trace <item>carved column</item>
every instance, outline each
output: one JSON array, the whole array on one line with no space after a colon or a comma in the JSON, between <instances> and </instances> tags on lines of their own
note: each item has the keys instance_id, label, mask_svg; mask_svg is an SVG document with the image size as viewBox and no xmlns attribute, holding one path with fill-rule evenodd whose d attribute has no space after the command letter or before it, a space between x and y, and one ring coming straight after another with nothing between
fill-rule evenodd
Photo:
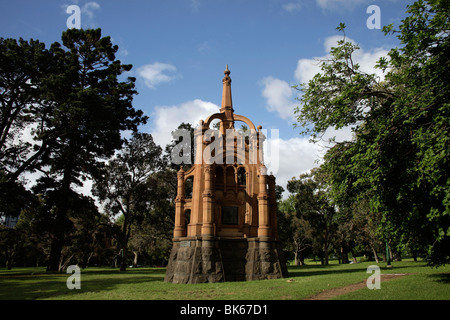
<instances>
[{"instance_id":1,"label":"carved column","mask_svg":"<svg viewBox=\"0 0 450 320\"><path fill-rule=\"evenodd\" d=\"M269 207L268 196L266 188L267 184L267 169L263 164L260 168L259 185L259 191L257 199L258 200L259 222L258 233L258 237L262 238L266 240L271 236L270 224Z\"/></svg>"},{"instance_id":2,"label":"carved column","mask_svg":"<svg viewBox=\"0 0 450 320\"><path fill-rule=\"evenodd\" d=\"M264 159L263 144L266 139L266 138L262 131L262 126L260 125L256 128L258 129L257 136L257 151L258 163L264 164Z\"/></svg>"},{"instance_id":3,"label":"carved column","mask_svg":"<svg viewBox=\"0 0 450 320\"><path fill-rule=\"evenodd\" d=\"M194 158L194 163L199 165L203 163L203 154L204 148L203 141L203 137L204 129L203 131L204 121L202 120L199 121L199 125L194 131L194 143L195 147Z\"/></svg>"},{"instance_id":4,"label":"carved column","mask_svg":"<svg viewBox=\"0 0 450 320\"><path fill-rule=\"evenodd\" d=\"M177 190L177 196L175 201L176 205L175 210L175 219L174 238L177 238L186 236L185 219L184 209L185 199L185 194L184 171L181 167L177 174L178 181Z\"/></svg>"},{"instance_id":5,"label":"carved column","mask_svg":"<svg viewBox=\"0 0 450 320\"><path fill-rule=\"evenodd\" d=\"M203 199L203 215L202 236L214 236L213 205L213 192L212 188L213 182L213 165L205 165L204 171L205 185L204 191L202 195Z\"/></svg>"},{"instance_id":6,"label":"carved column","mask_svg":"<svg viewBox=\"0 0 450 320\"><path fill-rule=\"evenodd\" d=\"M269 175L267 179L268 179L269 197L269 212L271 225L272 233L272 237L274 240L278 240L277 216L277 208L276 189L275 191L276 182L275 184L276 179L273 175Z\"/></svg>"}]
</instances>

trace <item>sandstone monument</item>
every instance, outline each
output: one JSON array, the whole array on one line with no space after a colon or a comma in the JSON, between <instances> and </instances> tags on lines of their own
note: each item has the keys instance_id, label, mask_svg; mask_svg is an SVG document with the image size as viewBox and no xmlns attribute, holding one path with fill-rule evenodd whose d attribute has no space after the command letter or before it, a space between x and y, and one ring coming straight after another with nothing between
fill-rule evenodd
<instances>
[{"instance_id":1,"label":"sandstone monument","mask_svg":"<svg viewBox=\"0 0 450 320\"><path fill-rule=\"evenodd\" d=\"M277 224L277 205L275 191L275 176L267 174L267 169L264 164L262 148L265 137L259 125L257 129L247 117L234 114L232 101L230 72L227 66L224 72L222 102L220 112L212 115L200 123L195 132L195 164L185 172L182 167L178 173L178 185L173 243L165 278L165 282L182 283L194 283L253 280L279 278L287 275L287 270L278 239ZM235 122L243 122L248 129L244 134L235 129ZM213 130L210 127L212 120L220 120L220 130ZM187 191L187 185L192 186L192 190Z\"/></svg>"}]
</instances>

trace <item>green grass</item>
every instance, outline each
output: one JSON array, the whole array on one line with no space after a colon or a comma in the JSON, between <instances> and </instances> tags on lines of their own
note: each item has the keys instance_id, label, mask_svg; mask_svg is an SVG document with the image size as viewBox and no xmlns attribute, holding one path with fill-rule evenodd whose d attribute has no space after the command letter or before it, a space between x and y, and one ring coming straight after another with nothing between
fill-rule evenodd
<instances>
[{"instance_id":1,"label":"green grass","mask_svg":"<svg viewBox=\"0 0 450 320\"><path fill-rule=\"evenodd\" d=\"M66 286L66 280L71 275L63 273L45 273L45 268L16 268L12 270L0 269L0 299L44 299L123 300L131 299L162 300L199 300L293 300L304 299L327 289L337 288L364 281L371 275L366 272L368 266L376 263L370 262L348 265L331 264L325 267L311 262L306 266L299 267L293 266L289 267L290 276L284 279L187 285L164 283L165 268L150 268L130 269L123 273L111 268L89 268L81 270L81 290L69 290ZM433 269L422 262L403 261L394 263L394 267L388 269L380 262L381 273L406 273L411 275L381 283L381 290L370 290L366 288L337 297L335 299L439 299L450 300L450 280L449 267Z\"/></svg>"}]
</instances>

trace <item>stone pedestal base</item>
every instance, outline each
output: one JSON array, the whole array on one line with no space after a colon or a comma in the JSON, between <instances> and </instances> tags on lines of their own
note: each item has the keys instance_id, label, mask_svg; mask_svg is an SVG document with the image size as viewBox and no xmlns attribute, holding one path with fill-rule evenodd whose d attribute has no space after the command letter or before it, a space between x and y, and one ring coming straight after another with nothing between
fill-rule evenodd
<instances>
[{"instance_id":1,"label":"stone pedestal base","mask_svg":"<svg viewBox=\"0 0 450 320\"><path fill-rule=\"evenodd\" d=\"M165 282L180 283L196 283L274 279L288 276L286 264L278 242L272 241L263 241L258 238L242 239L222 238L201 239L203 238L183 238L174 240L165 277Z\"/></svg>"}]
</instances>

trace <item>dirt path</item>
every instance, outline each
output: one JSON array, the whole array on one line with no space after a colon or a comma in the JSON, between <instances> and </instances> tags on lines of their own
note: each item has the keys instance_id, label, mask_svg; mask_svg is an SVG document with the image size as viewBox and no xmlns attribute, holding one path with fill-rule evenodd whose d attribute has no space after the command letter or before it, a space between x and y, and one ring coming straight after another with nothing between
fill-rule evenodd
<instances>
[{"instance_id":1,"label":"dirt path","mask_svg":"<svg viewBox=\"0 0 450 320\"><path fill-rule=\"evenodd\" d=\"M366 279L363 282L350 285L344 287L338 288L329 289L312 296L303 300L325 300L333 298L347 293L366 288ZM405 276L406 274L381 274L381 282L389 281L390 280Z\"/></svg>"}]
</instances>

